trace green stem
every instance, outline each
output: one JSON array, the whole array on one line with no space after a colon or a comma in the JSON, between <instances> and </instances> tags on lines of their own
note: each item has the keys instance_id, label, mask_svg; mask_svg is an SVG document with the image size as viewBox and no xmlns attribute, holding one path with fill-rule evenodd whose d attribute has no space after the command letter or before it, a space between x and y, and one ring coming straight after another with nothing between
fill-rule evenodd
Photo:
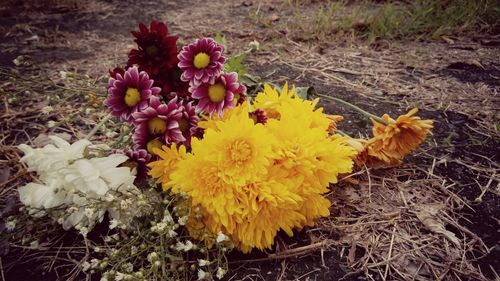
<instances>
[{"instance_id":1,"label":"green stem","mask_svg":"<svg viewBox=\"0 0 500 281\"><path fill-rule=\"evenodd\" d=\"M89 139L94 135L95 135L101 126L103 125L112 118L112 115L110 114L108 114L97 124L96 125L88 134L85 138L85 139Z\"/></svg>"},{"instance_id":2,"label":"green stem","mask_svg":"<svg viewBox=\"0 0 500 281\"><path fill-rule=\"evenodd\" d=\"M337 133L343 136L347 137L352 138L351 136L341 130L337 129L336 128L335 133Z\"/></svg>"},{"instance_id":3,"label":"green stem","mask_svg":"<svg viewBox=\"0 0 500 281\"><path fill-rule=\"evenodd\" d=\"M387 121L386 123L383 119L366 111L357 106L350 103L339 98L317 93L314 94L317 95L317 96L323 98L338 102L353 109L366 116L382 124L387 125Z\"/></svg>"}]
</instances>

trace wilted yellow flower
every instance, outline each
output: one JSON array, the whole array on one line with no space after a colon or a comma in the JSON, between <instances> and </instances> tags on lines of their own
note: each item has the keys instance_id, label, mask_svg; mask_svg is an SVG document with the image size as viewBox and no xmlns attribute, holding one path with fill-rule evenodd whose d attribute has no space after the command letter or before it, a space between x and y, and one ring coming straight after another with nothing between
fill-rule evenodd
<instances>
[{"instance_id":1,"label":"wilted yellow flower","mask_svg":"<svg viewBox=\"0 0 500 281\"><path fill-rule=\"evenodd\" d=\"M395 159L401 159L406 155L416 149L425 139L433 127L432 120L422 120L419 116L413 116L417 113L418 109L415 108L406 114L400 116L395 120L391 118L386 113L381 118L388 124L385 125L373 120L373 135L377 140L372 143L373 150L383 150L388 155ZM378 140L382 141L381 145Z\"/></svg>"},{"instance_id":2,"label":"wilted yellow flower","mask_svg":"<svg viewBox=\"0 0 500 281\"><path fill-rule=\"evenodd\" d=\"M396 121L385 114L381 117L388 125L384 125L372 119L374 126L373 131L374 137L382 140L383 144L383 149L394 155L399 155L401 158L417 148L426 138L433 127L433 120L421 120L421 117L413 116L419 111L415 107L406 114L399 116Z\"/></svg>"},{"instance_id":3,"label":"wilted yellow flower","mask_svg":"<svg viewBox=\"0 0 500 281\"><path fill-rule=\"evenodd\" d=\"M381 123L374 120L371 121L374 125L373 130L374 137L366 141L364 145L364 150L359 153L358 159L367 165L373 167L388 165L394 166L400 164L402 159L408 154L417 148L427 137L433 127L433 120L422 120L420 117L414 116L418 111L416 108L411 110L406 114L400 116L395 120L385 114L381 117L387 125Z\"/></svg>"}]
</instances>

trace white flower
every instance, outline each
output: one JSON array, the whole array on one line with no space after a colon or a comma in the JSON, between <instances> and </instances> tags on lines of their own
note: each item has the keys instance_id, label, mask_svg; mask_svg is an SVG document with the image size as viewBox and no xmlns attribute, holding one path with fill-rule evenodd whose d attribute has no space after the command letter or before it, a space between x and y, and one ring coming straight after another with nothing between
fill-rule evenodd
<instances>
[{"instance_id":1,"label":"white flower","mask_svg":"<svg viewBox=\"0 0 500 281\"><path fill-rule=\"evenodd\" d=\"M133 270L133 264L129 262L124 264L123 263L122 268L126 271L124 272L131 273Z\"/></svg>"},{"instance_id":2,"label":"white flower","mask_svg":"<svg viewBox=\"0 0 500 281\"><path fill-rule=\"evenodd\" d=\"M135 178L130 172L129 167L117 167L122 163L128 160L128 156L122 155L114 154L106 157L87 159L80 159L74 162L68 169L65 179L69 182L75 185L76 189L86 194L91 194L100 197L105 195L110 190L116 190L125 191L131 187Z\"/></svg>"},{"instance_id":3,"label":"white flower","mask_svg":"<svg viewBox=\"0 0 500 281\"><path fill-rule=\"evenodd\" d=\"M189 218L188 216L184 216L178 219L178 224L184 226L188 220Z\"/></svg>"},{"instance_id":4,"label":"white flower","mask_svg":"<svg viewBox=\"0 0 500 281\"><path fill-rule=\"evenodd\" d=\"M206 266L210 264L210 261L203 259L198 259L198 265L201 267Z\"/></svg>"},{"instance_id":5,"label":"white flower","mask_svg":"<svg viewBox=\"0 0 500 281\"><path fill-rule=\"evenodd\" d=\"M105 199L106 202L111 202L115 200L116 198L113 194L109 193L107 194L106 194L104 199Z\"/></svg>"},{"instance_id":6,"label":"white flower","mask_svg":"<svg viewBox=\"0 0 500 281\"><path fill-rule=\"evenodd\" d=\"M178 233L171 229L170 229L167 234L168 234L168 237L172 238L177 236L178 234Z\"/></svg>"},{"instance_id":7,"label":"white flower","mask_svg":"<svg viewBox=\"0 0 500 281\"><path fill-rule=\"evenodd\" d=\"M227 272L226 270L220 267L219 266L216 273L216 277L219 279L222 279Z\"/></svg>"},{"instance_id":8,"label":"white flower","mask_svg":"<svg viewBox=\"0 0 500 281\"><path fill-rule=\"evenodd\" d=\"M93 208L85 207L84 211L86 216L89 218L92 218L94 216L95 212Z\"/></svg>"},{"instance_id":9,"label":"white flower","mask_svg":"<svg viewBox=\"0 0 500 281\"><path fill-rule=\"evenodd\" d=\"M28 184L19 188L18 190L21 202L25 205L35 209L47 209L57 207L63 205L66 201L65 194L62 192L58 192L60 185L44 185L36 183L28 183Z\"/></svg>"},{"instance_id":10,"label":"white flower","mask_svg":"<svg viewBox=\"0 0 500 281\"><path fill-rule=\"evenodd\" d=\"M82 235L86 235L96 223L103 220L105 212L109 212L111 219L110 228L118 227L126 227L125 223L139 213L133 206L138 203L128 197L137 197L141 192L133 184L135 177L127 167L119 167L120 164L128 160L128 156L115 154L105 157L98 157L90 159L84 159L84 153L91 144L88 140L80 140L71 144L58 137L49 136L53 143L41 148L33 148L27 145L20 145L19 149L23 151L25 155L20 160L28 165L28 170L37 172L42 183L30 183L18 189L21 202L25 205L32 215L41 215L41 211L53 208L66 208L69 215L55 218L66 230L77 225ZM114 205L115 198L122 203L123 210ZM114 191L117 195L110 194Z\"/></svg>"},{"instance_id":11,"label":"white flower","mask_svg":"<svg viewBox=\"0 0 500 281\"><path fill-rule=\"evenodd\" d=\"M38 249L39 247L39 243L36 239L34 242L33 240L30 244L30 248L33 249Z\"/></svg>"},{"instance_id":12,"label":"white flower","mask_svg":"<svg viewBox=\"0 0 500 281\"><path fill-rule=\"evenodd\" d=\"M82 263L82 268L83 272L86 272L89 268L90 270L91 264L89 262L86 261Z\"/></svg>"},{"instance_id":13,"label":"white flower","mask_svg":"<svg viewBox=\"0 0 500 281\"><path fill-rule=\"evenodd\" d=\"M95 259L91 259L90 263L90 267L93 269L96 269L99 265L100 260L99 262L99 260L94 258Z\"/></svg>"},{"instance_id":14,"label":"white flower","mask_svg":"<svg viewBox=\"0 0 500 281\"><path fill-rule=\"evenodd\" d=\"M49 120L47 123L47 127L50 128L52 128L56 126L56 122L52 120Z\"/></svg>"},{"instance_id":15,"label":"white flower","mask_svg":"<svg viewBox=\"0 0 500 281\"><path fill-rule=\"evenodd\" d=\"M8 220L5 225L7 230L10 231L14 229L16 225L17 221L18 220L13 219L12 220Z\"/></svg>"},{"instance_id":16,"label":"white flower","mask_svg":"<svg viewBox=\"0 0 500 281\"><path fill-rule=\"evenodd\" d=\"M132 246L131 249L131 255L136 255L138 251L138 248L136 246Z\"/></svg>"},{"instance_id":17,"label":"white flower","mask_svg":"<svg viewBox=\"0 0 500 281\"><path fill-rule=\"evenodd\" d=\"M229 239L229 237L224 234L225 233L219 232L216 238L216 242L219 243L226 241L230 240Z\"/></svg>"},{"instance_id":18,"label":"white flower","mask_svg":"<svg viewBox=\"0 0 500 281\"><path fill-rule=\"evenodd\" d=\"M193 244L191 241L187 240L186 243L184 243L180 242L180 241L176 243L175 249L178 251L182 251L186 252L192 249L194 245Z\"/></svg>"},{"instance_id":19,"label":"white flower","mask_svg":"<svg viewBox=\"0 0 500 281\"><path fill-rule=\"evenodd\" d=\"M67 72L63 71L59 71L60 78L63 80L66 80L67 78Z\"/></svg>"},{"instance_id":20,"label":"white flower","mask_svg":"<svg viewBox=\"0 0 500 281\"><path fill-rule=\"evenodd\" d=\"M158 254L155 252L151 252L153 253L149 253L147 256L147 260L152 263L158 259Z\"/></svg>"},{"instance_id":21,"label":"white flower","mask_svg":"<svg viewBox=\"0 0 500 281\"><path fill-rule=\"evenodd\" d=\"M86 227L80 227L79 231L82 236L86 237L89 231L90 230Z\"/></svg>"},{"instance_id":22,"label":"white flower","mask_svg":"<svg viewBox=\"0 0 500 281\"><path fill-rule=\"evenodd\" d=\"M21 56L16 57L13 61L13 63L17 66L21 65L22 63L22 61L23 57Z\"/></svg>"},{"instance_id":23,"label":"white flower","mask_svg":"<svg viewBox=\"0 0 500 281\"><path fill-rule=\"evenodd\" d=\"M161 233L162 232L169 226L165 223L161 222L157 224L156 227L157 231Z\"/></svg>"},{"instance_id":24,"label":"white flower","mask_svg":"<svg viewBox=\"0 0 500 281\"><path fill-rule=\"evenodd\" d=\"M51 106L46 106L42 108L42 113L44 114L48 114L53 111L53 107Z\"/></svg>"},{"instance_id":25,"label":"white flower","mask_svg":"<svg viewBox=\"0 0 500 281\"><path fill-rule=\"evenodd\" d=\"M113 131L109 131L105 133L105 136L109 138L113 138L119 135L117 132Z\"/></svg>"},{"instance_id":26,"label":"white flower","mask_svg":"<svg viewBox=\"0 0 500 281\"><path fill-rule=\"evenodd\" d=\"M258 41L254 40L250 42L249 43L249 47L250 47L252 52L255 52L259 50L260 48L260 43Z\"/></svg>"},{"instance_id":27,"label":"white flower","mask_svg":"<svg viewBox=\"0 0 500 281\"><path fill-rule=\"evenodd\" d=\"M57 173L59 170L68 166L69 162L83 157L83 153L86 147L91 144L87 139L80 140L70 145L68 142L56 136L49 136L53 143L47 145L42 148L36 148L34 149L24 144L19 145L18 148L25 154L20 160L28 165L30 171L37 171L39 174L47 172Z\"/></svg>"},{"instance_id":28,"label":"white flower","mask_svg":"<svg viewBox=\"0 0 500 281\"><path fill-rule=\"evenodd\" d=\"M202 280L207 279L210 275L210 274L200 269L198 271L197 277L198 275L198 280Z\"/></svg>"},{"instance_id":29,"label":"white flower","mask_svg":"<svg viewBox=\"0 0 500 281\"><path fill-rule=\"evenodd\" d=\"M110 220L109 229L113 229L117 227L120 223L117 219L112 219Z\"/></svg>"},{"instance_id":30,"label":"white flower","mask_svg":"<svg viewBox=\"0 0 500 281\"><path fill-rule=\"evenodd\" d=\"M117 272L115 276L115 281L121 281L126 279L127 276L128 275L120 272Z\"/></svg>"}]
</instances>

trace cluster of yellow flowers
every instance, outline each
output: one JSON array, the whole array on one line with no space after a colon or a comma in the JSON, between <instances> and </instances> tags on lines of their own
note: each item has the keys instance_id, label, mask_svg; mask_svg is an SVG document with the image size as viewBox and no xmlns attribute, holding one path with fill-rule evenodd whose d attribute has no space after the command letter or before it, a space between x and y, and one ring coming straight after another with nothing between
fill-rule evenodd
<instances>
[{"instance_id":1,"label":"cluster of yellow flowers","mask_svg":"<svg viewBox=\"0 0 500 281\"><path fill-rule=\"evenodd\" d=\"M289 235L293 234L292 230L312 225L316 219L329 215L330 201L323 196L328 190L329 184L338 182L338 174L351 172L356 152L347 142L348 138L332 134L340 117L323 114L322 108L316 109L318 100L310 101L299 98L293 86L290 90L286 83L280 92L266 84L263 92L259 93L252 104L246 102L224 112L223 117L217 117L199 122L199 126L206 130L202 139L192 139L191 151L187 152L185 146L177 147L173 145L156 151L161 160L151 163L150 175L162 184L164 190L177 194L181 193L189 195L192 209L198 210L196 218L191 217L186 225L190 234L200 239L200 222L214 235L220 232L226 234L241 251L247 252L254 248L262 249L271 247L278 231L283 230ZM255 110L263 110L268 118L265 124L260 123L249 113Z\"/></svg>"}]
</instances>

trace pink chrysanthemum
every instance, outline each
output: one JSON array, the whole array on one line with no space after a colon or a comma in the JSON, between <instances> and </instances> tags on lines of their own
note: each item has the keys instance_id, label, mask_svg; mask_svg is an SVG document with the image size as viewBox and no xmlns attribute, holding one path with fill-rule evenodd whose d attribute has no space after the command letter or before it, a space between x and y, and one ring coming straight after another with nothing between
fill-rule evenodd
<instances>
[{"instance_id":1,"label":"pink chrysanthemum","mask_svg":"<svg viewBox=\"0 0 500 281\"><path fill-rule=\"evenodd\" d=\"M193 43L183 47L178 56L179 61L178 65L183 72L180 79L184 81L189 81L192 86L196 86L202 83L212 83L220 74L222 72L225 59L222 55L224 49L222 45L217 44L212 38L203 38L202 39L198 39Z\"/></svg>"},{"instance_id":2,"label":"pink chrysanthemum","mask_svg":"<svg viewBox=\"0 0 500 281\"><path fill-rule=\"evenodd\" d=\"M133 113L141 111L148 107L150 97L157 95L161 90L160 88L151 86L155 83L151 80L146 72L139 72L137 67L130 67L122 76L119 72L115 74L116 79L111 77L108 83L108 96L105 102L113 116L118 117L125 121L131 122Z\"/></svg>"},{"instance_id":3,"label":"pink chrysanthemum","mask_svg":"<svg viewBox=\"0 0 500 281\"><path fill-rule=\"evenodd\" d=\"M137 149L146 149L149 153L153 154L153 148L161 148L161 145L169 145L172 143L177 143L184 142L185 139L179 127L179 121L182 116L182 111L179 107L175 98L173 99L167 104L162 103L158 97L152 97L150 100L150 106L143 111L139 112L133 114L133 121L136 126L133 136L133 139Z\"/></svg>"},{"instance_id":4,"label":"pink chrysanthemum","mask_svg":"<svg viewBox=\"0 0 500 281\"><path fill-rule=\"evenodd\" d=\"M189 147L191 138L197 136L199 133L198 123L199 119L198 115L196 113L195 106L193 106L192 102L185 102L180 107L182 112L182 116L179 120L179 127L183 135L186 140L184 144Z\"/></svg>"},{"instance_id":5,"label":"pink chrysanthemum","mask_svg":"<svg viewBox=\"0 0 500 281\"><path fill-rule=\"evenodd\" d=\"M246 87L238 82L238 77L237 73L234 72L230 73L223 73L212 83L203 83L197 87L193 86L189 88L193 99L198 99L199 101L196 108L199 112L207 113L211 115L216 111L220 117L224 109L231 108L234 106L234 97L236 93L243 93L246 91Z\"/></svg>"}]
</instances>

